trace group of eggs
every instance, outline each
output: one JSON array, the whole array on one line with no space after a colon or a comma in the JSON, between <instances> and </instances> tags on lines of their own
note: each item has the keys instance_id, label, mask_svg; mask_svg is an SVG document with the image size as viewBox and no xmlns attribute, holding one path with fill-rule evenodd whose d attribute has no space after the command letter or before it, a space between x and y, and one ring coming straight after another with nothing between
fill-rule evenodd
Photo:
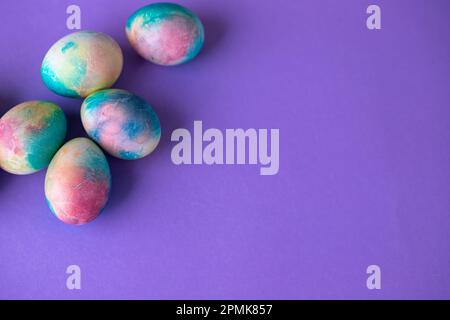
<instances>
[{"instance_id":1,"label":"group of eggs","mask_svg":"<svg viewBox=\"0 0 450 320\"><path fill-rule=\"evenodd\" d=\"M53 103L45 101L31 101L22 103L9 110L0 120L0 167L13 174L24 175L36 172L48 166L45 181L45 195L51 211L62 221L69 224L84 224L96 218L108 201L111 185L111 175L108 163L102 149L111 155L126 160L138 159L150 154L158 145L161 134L159 118L149 104L142 98L125 90L109 89L117 80L122 72L123 58L120 46L109 36L98 32L82 31L67 35L55 43L46 54L41 67L41 77L46 86L56 94L73 98L84 98L80 112L83 126L91 139L80 137L63 144L66 134L66 118L61 108ZM204 29L198 17L186 8L172 3L155 3L140 9L130 16L126 24L126 34L133 48L144 58L159 65L170 66L184 63L194 58L202 48L204 40Z\"/></svg>"}]
</instances>

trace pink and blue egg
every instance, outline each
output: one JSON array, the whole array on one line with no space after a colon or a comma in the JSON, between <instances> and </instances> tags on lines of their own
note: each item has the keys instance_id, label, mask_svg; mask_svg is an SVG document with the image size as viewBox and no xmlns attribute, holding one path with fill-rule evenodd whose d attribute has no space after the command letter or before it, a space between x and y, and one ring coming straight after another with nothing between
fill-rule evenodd
<instances>
[{"instance_id":1,"label":"pink and blue egg","mask_svg":"<svg viewBox=\"0 0 450 320\"><path fill-rule=\"evenodd\" d=\"M171 3L154 3L140 9L130 16L126 25L126 34L133 48L145 59L159 65L168 66L178 65L192 60L202 49L204 42L204 28L199 18L192 12L186 8L177 4Z\"/></svg>"},{"instance_id":2,"label":"pink and blue egg","mask_svg":"<svg viewBox=\"0 0 450 320\"><path fill-rule=\"evenodd\" d=\"M115 40L106 34L90 31L80 31L68 35L57 41L48 51L43 60L41 68L41 76L44 83L49 89L59 95L74 98L83 98L96 91L111 87L117 80L122 72L123 64L123 55L120 47Z\"/></svg>"},{"instance_id":3,"label":"pink and blue egg","mask_svg":"<svg viewBox=\"0 0 450 320\"><path fill-rule=\"evenodd\" d=\"M150 105L142 98L134 94L124 90L116 89L106 89L95 93L86 98L81 107L81 117L83 126L90 137L94 140L107 152L113 156L127 160L132 160L141 158L146 156L153 152L159 143L161 136L161 128L159 119L157 115Z\"/></svg>"},{"instance_id":4,"label":"pink and blue egg","mask_svg":"<svg viewBox=\"0 0 450 320\"><path fill-rule=\"evenodd\" d=\"M0 120L0 167L6 171L15 174L22 175L34 173L48 166L53 156L64 141L66 133L66 118L61 108L55 104L45 101L29 101L20 104L9 110Z\"/></svg>"},{"instance_id":5,"label":"pink and blue egg","mask_svg":"<svg viewBox=\"0 0 450 320\"><path fill-rule=\"evenodd\" d=\"M58 219L67 224L78 225L86 224L96 218L105 206L109 198L111 187L111 178L110 169L105 156L101 150L94 142L87 138L76 138L64 144L61 148L55 155L48 168L45 180L45 195L49 206L51 210Z\"/></svg>"}]
</instances>

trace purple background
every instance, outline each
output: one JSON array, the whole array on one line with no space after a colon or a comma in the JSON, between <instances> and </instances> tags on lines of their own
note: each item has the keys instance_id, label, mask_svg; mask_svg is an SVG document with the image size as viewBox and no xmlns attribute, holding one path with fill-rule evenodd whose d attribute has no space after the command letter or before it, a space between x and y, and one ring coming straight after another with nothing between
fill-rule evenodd
<instances>
[{"instance_id":1,"label":"purple background","mask_svg":"<svg viewBox=\"0 0 450 320\"><path fill-rule=\"evenodd\" d=\"M119 41L125 53L125 69L116 87L130 90L148 99L162 119L163 139L154 155L131 163L109 158L113 176L113 195L103 214L91 224L79 228L62 224L51 214L44 200L44 171L30 176L14 176L0 171L0 298L184 298L267 298L271 299L332 298L450 298L450 61L450 2L446 0L361 1L305 0L262 1L250 0L179 1L198 13L205 25L207 41L203 51L194 62L175 68L158 67L142 60L130 49L123 30L127 16L150 0L106 0L34 1L2 0L0 4L0 113L25 100L47 99L62 105L70 121L68 138L84 135L79 118L80 101L58 97L45 88L38 75L41 61L50 45L67 33L65 8L71 3L82 6L82 28L109 33ZM205 128L280 128L280 173L275 176L259 176L259 166L175 166L170 160L172 130L181 127L192 129L194 120L202 120ZM369 31L365 24L367 6L374 2L382 7L382 31ZM65 286L67 265L78 264L82 270L82 291L68 291ZM366 267L373 263L382 267L382 291L366 289Z\"/></svg>"}]
</instances>

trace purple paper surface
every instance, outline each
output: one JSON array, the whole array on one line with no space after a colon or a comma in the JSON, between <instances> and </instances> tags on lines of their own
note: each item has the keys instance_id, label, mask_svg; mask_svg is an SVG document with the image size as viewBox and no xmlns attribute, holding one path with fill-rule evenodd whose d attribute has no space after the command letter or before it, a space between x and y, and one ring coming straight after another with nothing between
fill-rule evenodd
<instances>
[{"instance_id":1,"label":"purple paper surface","mask_svg":"<svg viewBox=\"0 0 450 320\"><path fill-rule=\"evenodd\" d=\"M31 176L15 176L0 171L0 298L123 299L345 299L450 298L450 18L450 0L361 1L305 0L262 1L250 0L178 1L198 14L205 25L206 41L204 50L192 63L167 69L143 61L129 46L124 31L127 16L151 1L131 0L45 0L37 1L1 0L0 5L0 113L25 100L45 99L60 104L69 118L68 139L85 135L79 116L81 101L60 97L50 92L40 80L40 64L47 50L58 39L70 32L66 26L66 7L72 3L81 6L83 29L107 32L119 42L126 56L123 74L114 87L129 90L146 98L161 118L163 140L153 155L137 161L124 161L108 157L113 177L113 189L109 205L93 223L79 227L64 225L50 213L44 198L45 170ZM260 176L258 165L173 165L171 134L176 127L192 130L194 120L202 120L204 128L276 128L280 129L280 169L278 175ZM66 268L74 263L82 269L82 290L66 289ZM382 8L382 30L368 30L366 8L373 3ZM382 267L382 290L368 290L366 267L373 264Z\"/></svg>"}]
</instances>

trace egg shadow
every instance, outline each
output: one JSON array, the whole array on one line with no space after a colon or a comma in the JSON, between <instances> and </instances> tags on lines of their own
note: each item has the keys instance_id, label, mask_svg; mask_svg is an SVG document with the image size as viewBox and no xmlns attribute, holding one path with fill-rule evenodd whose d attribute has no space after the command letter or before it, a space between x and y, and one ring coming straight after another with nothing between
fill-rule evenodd
<instances>
[{"instance_id":1,"label":"egg shadow","mask_svg":"<svg viewBox=\"0 0 450 320\"><path fill-rule=\"evenodd\" d=\"M147 61L140 56L138 54L131 46L127 40L123 39L119 42L122 49L124 60L123 69L121 74L117 82L115 83L114 88L118 88L133 91L133 87L139 86L139 82L141 78L142 74L150 74L153 66Z\"/></svg>"},{"instance_id":2,"label":"egg shadow","mask_svg":"<svg viewBox=\"0 0 450 320\"><path fill-rule=\"evenodd\" d=\"M0 97L0 117L4 115L7 111L16 105L20 103L15 97L18 95L14 94L14 91L8 90L8 94L2 94Z\"/></svg>"},{"instance_id":3,"label":"egg shadow","mask_svg":"<svg viewBox=\"0 0 450 320\"><path fill-rule=\"evenodd\" d=\"M66 141L68 141L78 137L87 137L87 135L82 125L80 114L80 106L77 107L79 108L65 108L64 112L65 111L67 123L67 130Z\"/></svg>"},{"instance_id":4,"label":"egg shadow","mask_svg":"<svg viewBox=\"0 0 450 320\"><path fill-rule=\"evenodd\" d=\"M120 207L122 202L124 202L131 193L134 186L134 182L136 177L134 173L135 164L134 161L119 159L109 155L107 155L107 160L109 164L111 173L112 180L112 184L110 196L108 204L106 208L115 208ZM108 212L116 212L113 210L105 210L104 213L108 214Z\"/></svg>"},{"instance_id":5,"label":"egg shadow","mask_svg":"<svg viewBox=\"0 0 450 320\"><path fill-rule=\"evenodd\" d=\"M7 173L7 172L0 168L0 193L4 187L5 189L7 185L11 177L11 174Z\"/></svg>"},{"instance_id":6,"label":"egg shadow","mask_svg":"<svg viewBox=\"0 0 450 320\"><path fill-rule=\"evenodd\" d=\"M179 108L183 108L183 104L179 104L172 99L161 96L153 97L152 102L154 105L154 109L157 114L160 121L161 127L161 139L157 148L150 156L149 158L157 158L167 155L172 143L171 140L171 134L175 129L180 128L185 128L188 124L187 119L189 119L188 110L182 110Z\"/></svg>"},{"instance_id":7,"label":"egg shadow","mask_svg":"<svg viewBox=\"0 0 450 320\"><path fill-rule=\"evenodd\" d=\"M226 34L226 23L222 16L214 16L206 14L207 15L201 16L202 23L204 27L205 33L205 38L204 45L200 54L198 58L209 54L219 47L220 41L221 43Z\"/></svg>"},{"instance_id":8,"label":"egg shadow","mask_svg":"<svg viewBox=\"0 0 450 320\"><path fill-rule=\"evenodd\" d=\"M138 54L136 50L132 47L130 43L127 39L123 38L120 42L120 44L124 57L124 73L126 73L129 69L136 72L137 68L146 68L149 64L150 62L145 59Z\"/></svg>"}]
</instances>

